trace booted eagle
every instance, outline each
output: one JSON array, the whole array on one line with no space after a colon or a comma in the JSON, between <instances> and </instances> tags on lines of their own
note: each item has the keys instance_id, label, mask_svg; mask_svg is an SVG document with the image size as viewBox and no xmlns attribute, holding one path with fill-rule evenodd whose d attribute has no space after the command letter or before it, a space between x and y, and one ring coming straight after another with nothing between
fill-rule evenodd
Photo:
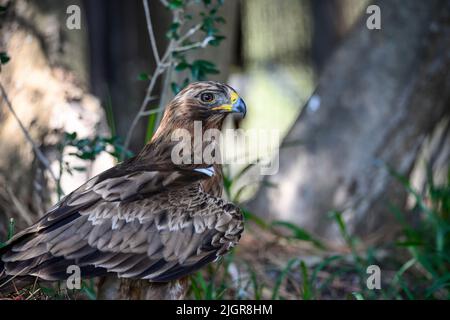
<instances>
[{"instance_id":1,"label":"booted eagle","mask_svg":"<svg viewBox=\"0 0 450 320\"><path fill-rule=\"evenodd\" d=\"M172 151L177 142L171 138L175 129L185 129L194 136L194 121L201 121L203 131L210 129L220 129L228 113L240 113L245 116L246 108L244 102L231 87L217 82L198 82L190 85L180 92L166 108L161 124L152 139L138 155L115 166L94 177L64 198L54 206L36 223L14 236L0 251L0 292L5 292L31 284L38 278L46 281L67 280L67 268L72 265L80 267L82 279L111 274L123 279L143 279L151 283L163 283L170 285L222 256L239 241L243 228L243 217L238 207L221 199L222 189L222 169L220 164L175 164L172 160ZM183 290L178 289L178 293L171 293L155 298L180 297Z\"/></svg>"}]
</instances>

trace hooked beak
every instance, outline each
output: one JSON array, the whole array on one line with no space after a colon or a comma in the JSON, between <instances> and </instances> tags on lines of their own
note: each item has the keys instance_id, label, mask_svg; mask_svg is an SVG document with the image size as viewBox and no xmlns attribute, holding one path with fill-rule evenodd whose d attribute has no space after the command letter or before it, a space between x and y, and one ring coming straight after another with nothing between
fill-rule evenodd
<instances>
[{"instance_id":1,"label":"hooked beak","mask_svg":"<svg viewBox=\"0 0 450 320\"><path fill-rule=\"evenodd\" d=\"M218 107L212 108L212 110L223 111L227 113L240 113L244 118L246 114L246 105L242 98L241 98L234 92L232 92L231 97L231 104L228 104L222 105Z\"/></svg>"},{"instance_id":2,"label":"hooked beak","mask_svg":"<svg viewBox=\"0 0 450 320\"><path fill-rule=\"evenodd\" d=\"M233 113L238 113L242 114L242 117L245 117L247 111L245 102L241 98L237 98L239 99L234 103L233 103L231 111Z\"/></svg>"}]
</instances>

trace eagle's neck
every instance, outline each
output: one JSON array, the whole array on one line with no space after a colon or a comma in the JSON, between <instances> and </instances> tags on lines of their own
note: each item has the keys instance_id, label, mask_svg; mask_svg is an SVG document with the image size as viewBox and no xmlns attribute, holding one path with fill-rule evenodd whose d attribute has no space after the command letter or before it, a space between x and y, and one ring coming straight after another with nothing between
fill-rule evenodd
<instances>
[{"instance_id":1,"label":"eagle's neck","mask_svg":"<svg viewBox=\"0 0 450 320\"><path fill-rule=\"evenodd\" d=\"M171 121L175 125L169 126L162 122L160 126L149 143L146 145L137 157L138 161L149 164L154 163L164 164L171 163L175 164L172 159L172 152L176 146L180 142L172 137L175 129L180 127L176 127L177 121ZM223 172L221 163L212 164L214 174L209 178L203 179L202 186L204 191L218 197L222 196L223 184ZM201 134L204 138L206 130L211 129L217 129L221 127L223 120L217 122L205 121L202 125L202 130ZM191 139L191 152L194 152L195 148L194 135L199 133L196 132L194 126L184 123L183 129L187 130ZM192 158L190 164L175 165L178 167L201 168L212 166L203 162L202 151L198 159L202 159L202 163L196 163ZM203 141L202 150L208 145L211 141Z\"/></svg>"},{"instance_id":2,"label":"eagle's neck","mask_svg":"<svg viewBox=\"0 0 450 320\"><path fill-rule=\"evenodd\" d=\"M170 118L164 117L163 118L160 125L150 141L143 149L140 154L143 155L151 155L155 161L169 161L171 158L173 148L183 140L184 143L189 143L189 140L184 139L190 139L191 149L191 153L198 149L198 142L202 143L202 151L212 141L204 134L212 129L220 131L225 117L221 115L217 117L211 117L206 120L200 121L186 120L185 118L179 119L175 117Z\"/></svg>"}]
</instances>

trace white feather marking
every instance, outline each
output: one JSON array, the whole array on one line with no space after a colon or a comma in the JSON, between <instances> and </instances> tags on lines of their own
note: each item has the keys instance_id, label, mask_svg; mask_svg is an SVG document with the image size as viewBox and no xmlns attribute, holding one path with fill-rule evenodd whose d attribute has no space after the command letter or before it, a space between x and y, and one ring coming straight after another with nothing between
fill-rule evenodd
<instances>
[{"instance_id":1,"label":"white feather marking","mask_svg":"<svg viewBox=\"0 0 450 320\"><path fill-rule=\"evenodd\" d=\"M215 173L214 167L213 166L209 166L211 167L205 168L194 169L194 171L196 171L204 174L210 177L212 177Z\"/></svg>"},{"instance_id":2,"label":"white feather marking","mask_svg":"<svg viewBox=\"0 0 450 320\"><path fill-rule=\"evenodd\" d=\"M114 230L118 228L118 218L117 216L113 216L112 221L112 230Z\"/></svg>"}]
</instances>

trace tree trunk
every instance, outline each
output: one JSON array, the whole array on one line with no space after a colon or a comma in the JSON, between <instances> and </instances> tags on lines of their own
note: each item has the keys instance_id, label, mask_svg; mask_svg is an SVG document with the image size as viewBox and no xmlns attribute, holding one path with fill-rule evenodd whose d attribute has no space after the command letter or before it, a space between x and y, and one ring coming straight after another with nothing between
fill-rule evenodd
<instances>
[{"instance_id":1,"label":"tree trunk","mask_svg":"<svg viewBox=\"0 0 450 320\"><path fill-rule=\"evenodd\" d=\"M280 171L275 175L267 178L276 188L262 188L256 197L247 206L255 213L267 217L290 220L323 236L334 238L338 231L326 214L331 210L341 210L352 231L363 236L384 226L393 226L393 215L389 208L390 203L403 207L407 197L406 189L390 175L383 164L387 164L401 174L409 176L415 165L415 160L428 137L433 133L439 121L449 114L450 96L450 58L449 1L390 1L376 2L381 9L381 30L369 30L366 26L366 14L357 24L355 28L328 63L315 92L284 140L285 147L280 150ZM438 151L447 153L439 157L431 157L430 162L438 158L444 163L448 162L448 148L442 148ZM293 145L289 142L300 141Z\"/></svg>"},{"instance_id":2,"label":"tree trunk","mask_svg":"<svg viewBox=\"0 0 450 320\"><path fill-rule=\"evenodd\" d=\"M90 82L93 93L100 98L104 106L111 110L116 135L124 138L129 130L130 125L144 98L147 82L139 79L140 73L146 73L151 76L155 66L155 62L150 45L142 1L104 0L83 0L89 31L89 39L90 47L89 54L91 62L90 67ZM165 35L171 20L170 12L158 1L148 1L157 44L161 55L168 41ZM147 123L143 117L137 127L130 145L130 149L135 152L139 151L145 142L145 134ZM155 92L159 91L160 83L158 83Z\"/></svg>"},{"instance_id":3,"label":"tree trunk","mask_svg":"<svg viewBox=\"0 0 450 320\"><path fill-rule=\"evenodd\" d=\"M0 16L2 27L0 34L0 51L5 51L11 58L9 62L1 67L0 80L17 115L36 144L49 160L54 173L58 176L60 154L58 150L58 144L62 139L64 131L71 132L76 131L81 138L98 134L107 134L108 130L102 109L97 99L86 92L87 83L86 32L82 16L81 30L70 30L66 27L67 7L72 4L81 5L79 1L15 1L10 3L6 13ZM16 222L16 229L22 229L34 222L45 213L48 207L57 201L55 184L42 164L34 155L30 142L26 139L17 122L10 112L4 99L0 96L0 187L0 239L4 241L9 218L14 218ZM88 167L85 172L74 171L73 175L65 174L61 180L62 188L65 192L70 192L93 175L113 165L113 159L105 154L90 164L70 156L66 159L72 167L82 165Z\"/></svg>"}]
</instances>

